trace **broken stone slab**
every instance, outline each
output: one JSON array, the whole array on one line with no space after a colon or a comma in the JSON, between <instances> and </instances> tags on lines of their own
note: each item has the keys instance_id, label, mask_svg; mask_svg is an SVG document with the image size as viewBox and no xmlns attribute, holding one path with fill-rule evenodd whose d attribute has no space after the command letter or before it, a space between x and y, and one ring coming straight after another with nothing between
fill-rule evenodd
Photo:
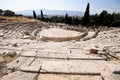
<instances>
[{"instance_id":1,"label":"broken stone slab","mask_svg":"<svg viewBox=\"0 0 120 80\"><path fill-rule=\"evenodd\" d=\"M104 47L104 49L107 53L115 58L119 59L120 61L120 46L118 45L114 46L112 46Z\"/></svg>"},{"instance_id":2,"label":"broken stone slab","mask_svg":"<svg viewBox=\"0 0 120 80\"><path fill-rule=\"evenodd\" d=\"M64 53L54 52L41 51L39 52L38 53L36 57L43 58L47 58L60 59L67 59L67 54Z\"/></svg>"},{"instance_id":3,"label":"broken stone slab","mask_svg":"<svg viewBox=\"0 0 120 80\"><path fill-rule=\"evenodd\" d=\"M38 78L38 80L102 80L101 76L85 75L68 75L54 74L40 74Z\"/></svg>"},{"instance_id":4,"label":"broken stone slab","mask_svg":"<svg viewBox=\"0 0 120 80\"><path fill-rule=\"evenodd\" d=\"M37 52L33 51L24 51L21 55L21 56L26 57L35 57L37 54Z\"/></svg>"},{"instance_id":5,"label":"broken stone slab","mask_svg":"<svg viewBox=\"0 0 120 80\"><path fill-rule=\"evenodd\" d=\"M28 65L35 59L31 57L32 58L26 57L20 57L16 59L10 63L7 64L8 69L18 69L23 66Z\"/></svg>"},{"instance_id":6,"label":"broken stone slab","mask_svg":"<svg viewBox=\"0 0 120 80\"><path fill-rule=\"evenodd\" d=\"M39 59L35 59L35 61L33 61L30 65L24 66L21 67L20 70L26 72L30 72L39 73L40 71L41 66L44 60L42 60L38 58Z\"/></svg>"},{"instance_id":7,"label":"broken stone slab","mask_svg":"<svg viewBox=\"0 0 120 80\"><path fill-rule=\"evenodd\" d=\"M37 78L38 74L34 73L29 73L17 71L12 73L11 73L2 77L0 80L37 80Z\"/></svg>"},{"instance_id":8,"label":"broken stone slab","mask_svg":"<svg viewBox=\"0 0 120 80\"><path fill-rule=\"evenodd\" d=\"M101 73L101 77L102 76L104 80L119 80L120 78L120 63L116 61L114 62L115 61L110 62L102 61L95 61L95 65L96 64L98 69L99 69Z\"/></svg>"},{"instance_id":9,"label":"broken stone slab","mask_svg":"<svg viewBox=\"0 0 120 80\"><path fill-rule=\"evenodd\" d=\"M97 69L96 65L92 62L85 62L81 61L77 62L72 61L74 62L62 61L47 61L43 63L42 66L41 71L39 72L44 73L54 73L58 74L56 73L65 74L72 74L87 75L100 75L100 71Z\"/></svg>"},{"instance_id":10,"label":"broken stone slab","mask_svg":"<svg viewBox=\"0 0 120 80\"><path fill-rule=\"evenodd\" d=\"M114 51L110 50L106 50L107 53L115 58L119 59L120 61L120 53L115 53Z\"/></svg>"},{"instance_id":11,"label":"broken stone slab","mask_svg":"<svg viewBox=\"0 0 120 80\"><path fill-rule=\"evenodd\" d=\"M120 63L118 62L108 62L107 65L109 67L110 71L107 75L109 79L114 80L119 80L120 78Z\"/></svg>"},{"instance_id":12,"label":"broken stone slab","mask_svg":"<svg viewBox=\"0 0 120 80\"><path fill-rule=\"evenodd\" d=\"M80 53L73 53L75 54L70 53L66 56L68 56L69 60L73 60L71 59L76 60L105 60L105 58L101 57L93 56Z\"/></svg>"}]
</instances>

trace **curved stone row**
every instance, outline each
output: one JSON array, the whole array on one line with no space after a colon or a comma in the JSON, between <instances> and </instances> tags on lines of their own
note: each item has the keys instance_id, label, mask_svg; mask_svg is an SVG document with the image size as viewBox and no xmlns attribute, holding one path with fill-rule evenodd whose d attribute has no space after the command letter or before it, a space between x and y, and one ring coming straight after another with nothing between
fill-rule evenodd
<instances>
[{"instance_id":1,"label":"curved stone row","mask_svg":"<svg viewBox=\"0 0 120 80\"><path fill-rule=\"evenodd\" d=\"M97 36L98 32L87 32L84 28L83 30L80 28L76 28L72 27L68 28L68 27L62 30L71 31L78 32L82 33L82 34L71 36L70 35L67 37L61 36L63 37L58 36L60 37L54 37L53 35L53 37L42 35L42 39L41 36L41 34L40 34L42 30L47 29L45 28L50 28L48 26L44 25L43 26L42 23L33 23L35 22L31 23L23 23L14 22L10 23L1 23L0 27L2 35L3 33L4 35L4 37L9 38L20 38L27 39L23 37L27 37L28 38L29 36L29 39L40 39L44 41L50 41L48 40L53 41L60 41L58 42L64 41L75 40L79 40L81 39L85 41L93 38ZM61 28L63 27L58 27ZM67 33L63 34L64 35ZM42 26L41 28L41 24ZM55 32L54 34L56 34ZM73 35L72 33L71 35Z\"/></svg>"},{"instance_id":2,"label":"curved stone row","mask_svg":"<svg viewBox=\"0 0 120 80\"><path fill-rule=\"evenodd\" d=\"M40 28L40 25L36 23L21 23L13 22L11 23L1 23L0 28L0 30L1 28L0 33L4 34L4 37L9 38L19 38L23 37L22 34L23 36L25 31L26 33L26 31L31 33L31 34L36 31L33 30L37 30L35 29Z\"/></svg>"}]
</instances>

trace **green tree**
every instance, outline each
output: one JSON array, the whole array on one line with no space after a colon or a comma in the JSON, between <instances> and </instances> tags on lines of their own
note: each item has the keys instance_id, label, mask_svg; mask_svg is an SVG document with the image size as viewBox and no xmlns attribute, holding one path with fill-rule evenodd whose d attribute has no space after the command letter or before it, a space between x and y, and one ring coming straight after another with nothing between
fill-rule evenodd
<instances>
[{"instance_id":1,"label":"green tree","mask_svg":"<svg viewBox=\"0 0 120 80\"><path fill-rule=\"evenodd\" d=\"M37 16L34 10L33 11L33 18L37 18Z\"/></svg>"},{"instance_id":2,"label":"green tree","mask_svg":"<svg viewBox=\"0 0 120 80\"><path fill-rule=\"evenodd\" d=\"M100 25L104 25L105 27L106 24L108 12L105 10L104 10L100 13L99 18L99 23Z\"/></svg>"},{"instance_id":3,"label":"green tree","mask_svg":"<svg viewBox=\"0 0 120 80\"><path fill-rule=\"evenodd\" d=\"M112 19L111 25L109 26L113 26L120 27L120 13L114 13L110 16L112 16L111 21Z\"/></svg>"},{"instance_id":4,"label":"green tree","mask_svg":"<svg viewBox=\"0 0 120 80\"><path fill-rule=\"evenodd\" d=\"M15 16L15 13L14 12L9 10L5 10L4 12L3 10L3 16Z\"/></svg>"},{"instance_id":5,"label":"green tree","mask_svg":"<svg viewBox=\"0 0 120 80\"><path fill-rule=\"evenodd\" d=\"M99 15L97 14L90 16L90 24L91 26L95 25L95 26L99 25Z\"/></svg>"},{"instance_id":6,"label":"green tree","mask_svg":"<svg viewBox=\"0 0 120 80\"><path fill-rule=\"evenodd\" d=\"M68 14L66 12L65 19L65 23L68 24Z\"/></svg>"},{"instance_id":7,"label":"green tree","mask_svg":"<svg viewBox=\"0 0 120 80\"><path fill-rule=\"evenodd\" d=\"M41 12L41 20L44 20L44 17L42 9L40 12Z\"/></svg>"},{"instance_id":8,"label":"green tree","mask_svg":"<svg viewBox=\"0 0 120 80\"><path fill-rule=\"evenodd\" d=\"M88 2L86 9L83 19L83 25L87 25L85 26L89 25L90 22L89 17L89 10L90 6Z\"/></svg>"},{"instance_id":9,"label":"green tree","mask_svg":"<svg viewBox=\"0 0 120 80\"><path fill-rule=\"evenodd\" d=\"M80 20L79 17L73 17L72 20L72 24L75 25L79 25L80 24Z\"/></svg>"}]
</instances>

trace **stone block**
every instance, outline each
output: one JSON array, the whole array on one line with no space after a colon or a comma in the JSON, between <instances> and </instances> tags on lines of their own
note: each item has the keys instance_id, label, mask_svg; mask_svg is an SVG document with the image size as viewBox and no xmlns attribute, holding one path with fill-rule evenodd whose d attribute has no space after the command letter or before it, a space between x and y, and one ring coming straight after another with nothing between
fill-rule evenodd
<instances>
[{"instance_id":1,"label":"stone block","mask_svg":"<svg viewBox=\"0 0 120 80\"><path fill-rule=\"evenodd\" d=\"M21 55L21 56L28 57L35 57L37 54L37 52L33 51L24 51Z\"/></svg>"},{"instance_id":2,"label":"stone block","mask_svg":"<svg viewBox=\"0 0 120 80\"><path fill-rule=\"evenodd\" d=\"M37 57L43 58L47 58L60 59L67 59L67 54L64 53L54 52L41 51L39 53L38 51Z\"/></svg>"},{"instance_id":3,"label":"stone block","mask_svg":"<svg viewBox=\"0 0 120 80\"><path fill-rule=\"evenodd\" d=\"M76 60L106 60L104 58L95 56L88 55L80 53L76 53L72 54L74 53L70 53L66 56L68 56L69 60L73 60L71 59Z\"/></svg>"},{"instance_id":4,"label":"stone block","mask_svg":"<svg viewBox=\"0 0 120 80\"><path fill-rule=\"evenodd\" d=\"M38 78L38 80L102 80L101 76L97 76L87 75L67 75L53 74L40 74Z\"/></svg>"},{"instance_id":5,"label":"stone block","mask_svg":"<svg viewBox=\"0 0 120 80\"><path fill-rule=\"evenodd\" d=\"M39 59L37 59L30 64L31 65L23 66L21 67L21 71L29 72L33 72L36 73L40 72L40 70L43 60Z\"/></svg>"},{"instance_id":6,"label":"stone block","mask_svg":"<svg viewBox=\"0 0 120 80\"><path fill-rule=\"evenodd\" d=\"M85 62L81 61L77 62L73 61L74 62L70 61L72 62L64 61L47 61L43 63L42 66L41 71L39 72L44 73L54 73L69 74L77 74L92 75L100 75L100 71L97 69L96 65L92 62Z\"/></svg>"},{"instance_id":7,"label":"stone block","mask_svg":"<svg viewBox=\"0 0 120 80\"><path fill-rule=\"evenodd\" d=\"M37 74L35 73L29 73L17 71L12 73L11 73L2 77L0 80L36 80L37 78Z\"/></svg>"}]
</instances>

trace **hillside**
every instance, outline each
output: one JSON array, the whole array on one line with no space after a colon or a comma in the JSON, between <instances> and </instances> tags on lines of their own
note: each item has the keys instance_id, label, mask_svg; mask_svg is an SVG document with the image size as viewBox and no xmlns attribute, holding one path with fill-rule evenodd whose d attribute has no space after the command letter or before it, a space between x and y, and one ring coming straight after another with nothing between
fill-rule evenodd
<instances>
[{"instance_id":1,"label":"hillside","mask_svg":"<svg viewBox=\"0 0 120 80\"><path fill-rule=\"evenodd\" d=\"M0 16L0 21L3 22L36 22L39 21L35 19L31 19L24 17L10 17Z\"/></svg>"},{"instance_id":2,"label":"hillside","mask_svg":"<svg viewBox=\"0 0 120 80\"><path fill-rule=\"evenodd\" d=\"M84 14L84 12L77 11L73 11L61 10L43 10L44 15L52 16L56 16L56 15L60 16L64 16L66 13L70 16L83 16ZM28 16L29 16L33 15L33 10L22 10L24 11L19 11L15 13L18 14L22 14ZM40 15L40 10L35 10L36 14L39 15Z\"/></svg>"}]
</instances>

